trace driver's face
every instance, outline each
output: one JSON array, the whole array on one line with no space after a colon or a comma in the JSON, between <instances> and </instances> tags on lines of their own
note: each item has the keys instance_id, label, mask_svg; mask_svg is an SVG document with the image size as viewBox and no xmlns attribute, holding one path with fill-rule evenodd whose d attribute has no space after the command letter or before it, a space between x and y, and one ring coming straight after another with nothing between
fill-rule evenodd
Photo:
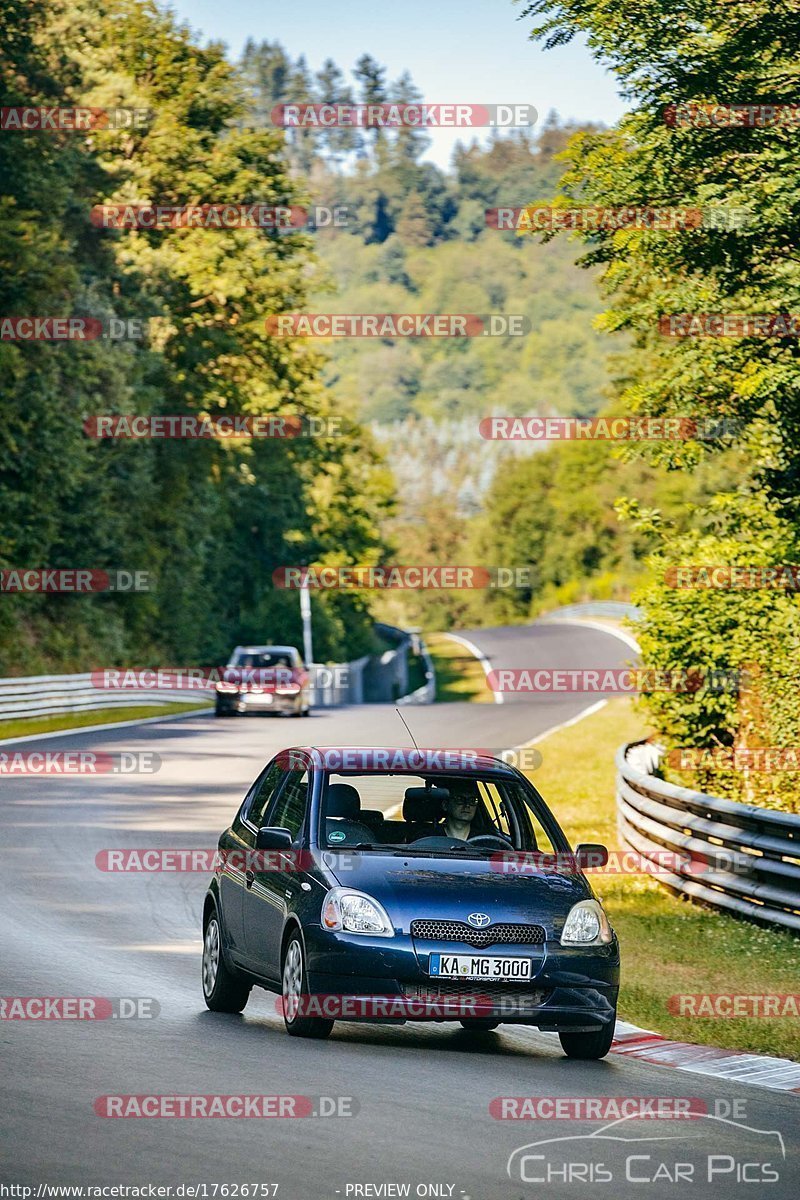
<instances>
[{"instance_id":1,"label":"driver's face","mask_svg":"<svg viewBox=\"0 0 800 1200\"><path fill-rule=\"evenodd\" d=\"M465 822L471 822L475 814L477 803L477 798L473 796L463 795L456 795L449 798L447 804L448 815Z\"/></svg>"}]
</instances>

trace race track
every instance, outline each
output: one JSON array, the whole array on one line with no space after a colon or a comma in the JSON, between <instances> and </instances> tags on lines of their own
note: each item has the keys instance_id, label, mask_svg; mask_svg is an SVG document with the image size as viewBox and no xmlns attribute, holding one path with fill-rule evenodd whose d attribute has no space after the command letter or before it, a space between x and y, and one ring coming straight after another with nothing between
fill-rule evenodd
<instances>
[{"instance_id":1,"label":"race track","mask_svg":"<svg viewBox=\"0 0 800 1200\"><path fill-rule=\"evenodd\" d=\"M2 1082L0 1183L207 1185L197 1195L214 1198L214 1184L278 1184L278 1200L421 1195L477 1200L604 1195L611 1197L797 1197L798 1097L609 1056L604 1062L587 1064L564 1059L555 1035L507 1028L480 1038L451 1025L369 1026L339 1023L328 1043L287 1038L272 995L256 990L241 1018L207 1013L201 995L199 921L208 876L198 873L114 875L96 869L97 852L116 847L211 847L232 816L249 784L273 751L292 744L409 744L391 705L316 712L310 720L243 718L219 721L209 716L53 739L36 747L156 751L164 762L158 774L51 779L7 778L0 781L0 853L4 898L0 930L0 995L152 997L161 1010L155 1020L0 1021ZM613 1135L645 1140L638 1147L612 1140L573 1143L571 1175L536 1184L552 1145L506 1167L513 1150L534 1141L591 1134L598 1122L495 1120L488 1107L499 1096L582 1097L666 1096L702 1098L712 1115L716 1101L744 1101L744 1119L733 1125L718 1120L628 1122ZM502 704L457 704L403 709L421 746L516 746L579 714L598 697L562 696L549 698L518 696ZM350 1097L357 1115L273 1119L110 1119L95 1115L94 1101L105 1094L247 1094ZM618 666L632 659L632 650L611 635L584 626L552 625L467 632L494 666ZM626 1181L626 1156L638 1155L632 1178L653 1178L661 1161L669 1165L653 1183ZM692 1180L668 1178L676 1161L695 1164ZM739 1180L743 1163L758 1164L760 1182ZM706 1180L709 1155L719 1157L713 1181ZM763 1177L766 1161L779 1173L775 1183ZM596 1177L599 1163L614 1182Z\"/></svg>"}]
</instances>

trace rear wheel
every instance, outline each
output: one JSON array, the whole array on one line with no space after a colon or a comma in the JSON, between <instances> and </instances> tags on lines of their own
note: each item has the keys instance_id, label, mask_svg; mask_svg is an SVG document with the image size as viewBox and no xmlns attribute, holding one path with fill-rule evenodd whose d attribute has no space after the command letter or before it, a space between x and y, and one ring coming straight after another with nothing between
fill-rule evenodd
<instances>
[{"instance_id":1,"label":"rear wheel","mask_svg":"<svg viewBox=\"0 0 800 1200\"><path fill-rule=\"evenodd\" d=\"M334 1020L305 1015L301 1011L308 998L308 988L303 947L299 936L296 932L291 937L285 950L282 977L282 996L284 1021L287 1032L292 1036L321 1039L328 1037L333 1029Z\"/></svg>"},{"instance_id":2,"label":"rear wheel","mask_svg":"<svg viewBox=\"0 0 800 1200\"><path fill-rule=\"evenodd\" d=\"M218 1012L239 1013L246 1006L252 986L237 972L230 969L225 962L223 952L220 926L217 912L215 908L210 916L205 930L202 966L202 980L205 1003L210 1010Z\"/></svg>"},{"instance_id":3,"label":"rear wheel","mask_svg":"<svg viewBox=\"0 0 800 1200\"><path fill-rule=\"evenodd\" d=\"M565 1054L572 1058L587 1060L595 1060L603 1058L609 1051L613 1040L615 1028L615 1021L611 1020L608 1025L599 1030L591 1032L559 1032L559 1039Z\"/></svg>"}]
</instances>

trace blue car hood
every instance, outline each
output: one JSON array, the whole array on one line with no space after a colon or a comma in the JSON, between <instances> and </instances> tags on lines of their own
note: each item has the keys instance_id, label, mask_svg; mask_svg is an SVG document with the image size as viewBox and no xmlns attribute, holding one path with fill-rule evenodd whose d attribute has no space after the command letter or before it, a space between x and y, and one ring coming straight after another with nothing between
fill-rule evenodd
<instances>
[{"instance_id":1,"label":"blue car hood","mask_svg":"<svg viewBox=\"0 0 800 1200\"><path fill-rule=\"evenodd\" d=\"M542 924L549 935L559 931L573 903L592 896L592 891L583 875L560 872L538 872L531 874L504 874L488 859L459 860L409 855L386 855L375 852L353 852L342 861L323 853L323 858L340 885L366 892L382 903L395 926L407 932L413 919L445 919L465 921L469 913L480 912L488 915L492 923L509 921Z\"/></svg>"}]
</instances>

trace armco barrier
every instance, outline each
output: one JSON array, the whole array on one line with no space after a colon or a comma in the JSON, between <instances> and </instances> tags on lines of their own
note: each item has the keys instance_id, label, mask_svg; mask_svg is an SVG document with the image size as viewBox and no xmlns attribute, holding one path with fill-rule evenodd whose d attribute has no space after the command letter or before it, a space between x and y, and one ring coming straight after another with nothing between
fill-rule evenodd
<instances>
[{"instance_id":1,"label":"armco barrier","mask_svg":"<svg viewBox=\"0 0 800 1200\"><path fill-rule=\"evenodd\" d=\"M613 601L593 601L564 606L541 614L540 621L549 618L588 618L595 617L616 620L622 620L626 618L637 621L641 615L641 610L634 605L629 603Z\"/></svg>"},{"instance_id":2,"label":"armco barrier","mask_svg":"<svg viewBox=\"0 0 800 1200\"><path fill-rule=\"evenodd\" d=\"M675 892L724 912L800 933L800 816L759 808L674 785L652 775L656 762L652 747L643 742L622 746L616 755L618 824L621 839L638 854L656 864L659 852L674 851L687 859L687 869L667 873L659 863L656 878Z\"/></svg>"},{"instance_id":3,"label":"armco barrier","mask_svg":"<svg viewBox=\"0 0 800 1200\"><path fill-rule=\"evenodd\" d=\"M0 678L0 722L16 718L41 717L110 708L209 700L213 699L213 689L194 689L184 692L177 692L173 690L143 691L139 694L128 691L114 691L93 686L91 673L11 678Z\"/></svg>"}]
</instances>

